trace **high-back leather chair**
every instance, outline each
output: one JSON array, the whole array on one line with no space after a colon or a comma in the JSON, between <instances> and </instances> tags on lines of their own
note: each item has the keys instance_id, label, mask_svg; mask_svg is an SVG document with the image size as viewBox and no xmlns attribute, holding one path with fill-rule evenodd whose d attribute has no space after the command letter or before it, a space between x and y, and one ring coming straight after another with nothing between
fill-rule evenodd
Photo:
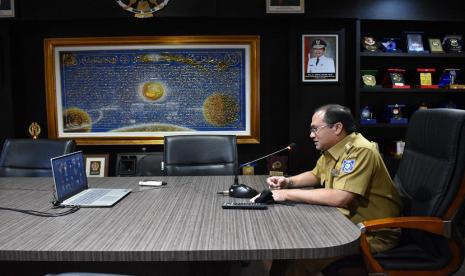
<instances>
[{"instance_id":1,"label":"high-back leather chair","mask_svg":"<svg viewBox=\"0 0 465 276\"><path fill-rule=\"evenodd\" d=\"M31 139L6 139L0 156L0 176L4 177L17 176L31 177L48 176L52 176L51 165L50 158L73 152L75 148L75 144L74 140L62 140L40 139L35 140Z\"/></svg>"},{"instance_id":2,"label":"high-back leather chair","mask_svg":"<svg viewBox=\"0 0 465 276\"><path fill-rule=\"evenodd\" d=\"M464 257L463 230L465 187L465 111L454 109L429 109L416 111L413 115L407 130L406 143L402 159L394 179L395 185L403 200L403 217L366 221L360 224L362 232L361 243L365 263L369 272L378 273L384 272L390 275L449 275L459 269ZM372 254L365 238L366 232L385 227L398 227L402 229L402 238L398 246L382 253Z\"/></svg>"},{"instance_id":3,"label":"high-back leather chair","mask_svg":"<svg viewBox=\"0 0 465 276\"><path fill-rule=\"evenodd\" d=\"M173 136L165 136L164 141L164 174L169 176L202 175L235 175L238 166L237 153L236 136L232 135L175 135Z\"/></svg>"}]
</instances>

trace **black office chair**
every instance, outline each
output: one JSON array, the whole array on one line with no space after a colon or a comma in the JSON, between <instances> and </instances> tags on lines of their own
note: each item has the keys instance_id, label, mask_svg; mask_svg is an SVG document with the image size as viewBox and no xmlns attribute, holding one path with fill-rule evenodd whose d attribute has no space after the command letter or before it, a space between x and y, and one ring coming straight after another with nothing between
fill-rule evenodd
<instances>
[{"instance_id":1,"label":"black office chair","mask_svg":"<svg viewBox=\"0 0 465 276\"><path fill-rule=\"evenodd\" d=\"M63 272L65 273L51 274L47 274L43 276L129 276L131 275L121 274L116 274L102 273L84 272Z\"/></svg>"},{"instance_id":2,"label":"black office chair","mask_svg":"<svg viewBox=\"0 0 465 276\"><path fill-rule=\"evenodd\" d=\"M68 153L73 152L75 148L75 144L74 140L61 140L39 139L35 140L31 139L6 139L0 156L0 176L5 177L21 177L19 176L29 177L52 176L50 158Z\"/></svg>"},{"instance_id":3,"label":"black office chair","mask_svg":"<svg viewBox=\"0 0 465 276\"><path fill-rule=\"evenodd\" d=\"M238 166L237 153L236 136L232 135L176 135L172 136L165 136L164 141L164 174L168 176L221 175L234 175L237 171Z\"/></svg>"},{"instance_id":4,"label":"black office chair","mask_svg":"<svg viewBox=\"0 0 465 276\"><path fill-rule=\"evenodd\" d=\"M403 200L403 217L366 221L360 224L362 231L361 244L365 263L369 273L387 273L391 275L450 275L460 268L464 257L463 230L465 187L465 111L454 109L429 109L420 110L413 114L407 130L406 143L404 153L394 180L396 186ZM366 235L369 231L386 227L397 227L402 228L402 239L398 246L382 253L372 254L366 240Z\"/></svg>"}]
</instances>

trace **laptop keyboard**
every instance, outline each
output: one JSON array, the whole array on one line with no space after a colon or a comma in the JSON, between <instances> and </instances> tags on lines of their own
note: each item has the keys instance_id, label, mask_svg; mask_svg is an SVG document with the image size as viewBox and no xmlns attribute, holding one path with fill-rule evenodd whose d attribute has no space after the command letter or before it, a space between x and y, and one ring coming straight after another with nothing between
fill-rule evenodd
<instances>
[{"instance_id":1,"label":"laptop keyboard","mask_svg":"<svg viewBox=\"0 0 465 276\"><path fill-rule=\"evenodd\" d=\"M76 199L73 203L78 205L81 204L89 204L93 202L107 194L111 190L107 190L95 189L97 190L92 190L83 195Z\"/></svg>"}]
</instances>

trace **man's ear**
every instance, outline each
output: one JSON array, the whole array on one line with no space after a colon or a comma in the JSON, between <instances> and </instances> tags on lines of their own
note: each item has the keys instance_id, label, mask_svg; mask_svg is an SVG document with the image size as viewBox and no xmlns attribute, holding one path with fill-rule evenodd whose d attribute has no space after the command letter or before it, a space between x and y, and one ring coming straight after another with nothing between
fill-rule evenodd
<instances>
[{"instance_id":1,"label":"man's ear","mask_svg":"<svg viewBox=\"0 0 465 276\"><path fill-rule=\"evenodd\" d=\"M333 127L335 128L335 132L337 136L338 134L338 136L342 134L344 130L343 124L339 122L337 123L335 123Z\"/></svg>"}]
</instances>

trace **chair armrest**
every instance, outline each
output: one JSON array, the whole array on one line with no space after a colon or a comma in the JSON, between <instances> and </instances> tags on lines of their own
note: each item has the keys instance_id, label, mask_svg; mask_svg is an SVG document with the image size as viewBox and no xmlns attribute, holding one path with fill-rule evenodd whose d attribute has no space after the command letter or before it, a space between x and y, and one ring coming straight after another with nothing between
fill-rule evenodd
<instances>
[{"instance_id":1,"label":"chair armrest","mask_svg":"<svg viewBox=\"0 0 465 276\"><path fill-rule=\"evenodd\" d=\"M452 240L450 240L452 229L452 225L451 221L444 221L437 217L392 217L394 218L389 218L364 221L357 225L361 231L360 243L362 251L363 258L367 268L370 273L385 273L379 262L373 257L366 235L372 230L384 228L402 228L415 229L443 236L449 238L449 247L453 253L454 259L454 267L460 265L460 260L456 260L460 254L460 247ZM443 273L437 275L445 275L449 273Z\"/></svg>"},{"instance_id":2,"label":"chair armrest","mask_svg":"<svg viewBox=\"0 0 465 276\"><path fill-rule=\"evenodd\" d=\"M415 229L424 231L435 234L444 236L450 239L451 233L451 221L444 221L437 217L395 217L393 218L388 218L365 221L358 224L358 226L362 232L368 232L372 230L383 228L404 228Z\"/></svg>"}]
</instances>

